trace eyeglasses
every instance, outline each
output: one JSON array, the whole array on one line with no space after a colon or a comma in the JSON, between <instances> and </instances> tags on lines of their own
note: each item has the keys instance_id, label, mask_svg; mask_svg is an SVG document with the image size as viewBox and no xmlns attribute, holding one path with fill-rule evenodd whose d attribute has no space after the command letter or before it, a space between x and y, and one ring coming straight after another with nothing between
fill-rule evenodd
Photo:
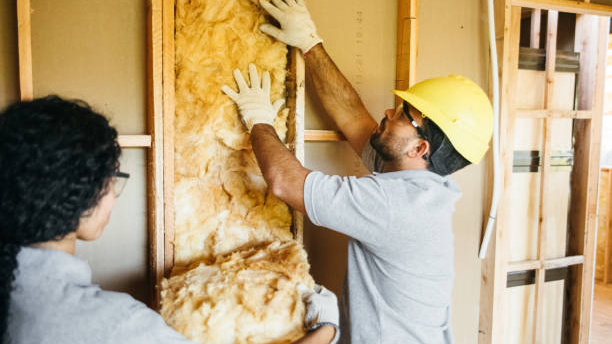
<instances>
[{"instance_id":1,"label":"eyeglasses","mask_svg":"<svg viewBox=\"0 0 612 344\"><path fill-rule=\"evenodd\" d=\"M130 176L128 173L118 171L113 174L113 190L115 197L119 197L122 192L124 189Z\"/></svg>"},{"instance_id":2,"label":"eyeglasses","mask_svg":"<svg viewBox=\"0 0 612 344\"><path fill-rule=\"evenodd\" d=\"M403 113L405 114L417 131L418 135L424 140L429 141L426 135L425 136L425 132L418 124L410 114L410 106L407 101L403 101ZM428 154L424 154L423 157L424 160L428 160Z\"/></svg>"}]
</instances>

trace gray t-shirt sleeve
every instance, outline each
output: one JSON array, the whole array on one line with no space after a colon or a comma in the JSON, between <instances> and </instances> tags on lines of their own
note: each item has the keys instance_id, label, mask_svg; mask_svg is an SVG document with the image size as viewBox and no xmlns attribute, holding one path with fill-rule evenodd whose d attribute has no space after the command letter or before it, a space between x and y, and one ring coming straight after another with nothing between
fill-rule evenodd
<instances>
[{"instance_id":1,"label":"gray t-shirt sleeve","mask_svg":"<svg viewBox=\"0 0 612 344\"><path fill-rule=\"evenodd\" d=\"M195 344L194 342L187 340L184 336L177 332L166 324L158 313L150 309L138 301L135 301L127 306L126 316L119 326L114 334L114 339L110 343L150 344Z\"/></svg>"},{"instance_id":2,"label":"gray t-shirt sleeve","mask_svg":"<svg viewBox=\"0 0 612 344\"><path fill-rule=\"evenodd\" d=\"M316 225L325 227L345 234L364 243L375 245L379 244L384 236L380 233L387 231L389 220L389 211L387 195L373 176L366 176L361 178L351 177L342 177L335 175L326 175L320 172L311 172L306 179L304 187L304 200L307 214L312 222Z\"/></svg>"}]
</instances>

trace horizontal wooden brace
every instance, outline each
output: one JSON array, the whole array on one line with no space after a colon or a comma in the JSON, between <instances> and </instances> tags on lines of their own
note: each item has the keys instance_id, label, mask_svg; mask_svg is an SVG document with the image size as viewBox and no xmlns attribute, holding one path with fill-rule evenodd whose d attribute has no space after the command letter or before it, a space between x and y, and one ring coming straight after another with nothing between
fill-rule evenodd
<instances>
[{"instance_id":1,"label":"horizontal wooden brace","mask_svg":"<svg viewBox=\"0 0 612 344\"><path fill-rule=\"evenodd\" d=\"M541 269L551 269L570 266L573 265L582 264L584 261L584 255L575 255L577 256L572 256L545 260L541 261L537 260L529 260L507 263L507 272Z\"/></svg>"},{"instance_id":2,"label":"horizontal wooden brace","mask_svg":"<svg viewBox=\"0 0 612 344\"><path fill-rule=\"evenodd\" d=\"M333 130L304 130L304 141L342 141L346 139L340 132Z\"/></svg>"},{"instance_id":3,"label":"horizontal wooden brace","mask_svg":"<svg viewBox=\"0 0 612 344\"><path fill-rule=\"evenodd\" d=\"M612 6L581 1L561 0L511 0L511 5L515 6L551 10L562 12L570 13L605 16L612 16Z\"/></svg>"},{"instance_id":4,"label":"horizontal wooden brace","mask_svg":"<svg viewBox=\"0 0 612 344\"><path fill-rule=\"evenodd\" d=\"M518 109L514 111L517 118L523 118L542 119L546 118L557 119L592 119L592 111L584 110L551 110L541 109L537 110L523 109Z\"/></svg>"},{"instance_id":5,"label":"horizontal wooden brace","mask_svg":"<svg viewBox=\"0 0 612 344\"><path fill-rule=\"evenodd\" d=\"M146 148L151 148L151 135L119 135L118 140L120 146L126 148L135 148L139 147Z\"/></svg>"}]
</instances>

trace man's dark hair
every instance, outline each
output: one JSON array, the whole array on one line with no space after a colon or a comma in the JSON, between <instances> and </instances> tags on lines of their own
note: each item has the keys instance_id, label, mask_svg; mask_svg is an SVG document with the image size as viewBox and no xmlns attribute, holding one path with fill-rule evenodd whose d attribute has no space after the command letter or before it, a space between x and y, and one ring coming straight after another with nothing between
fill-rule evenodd
<instances>
[{"instance_id":1,"label":"man's dark hair","mask_svg":"<svg viewBox=\"0 0 612 344\"><path fill-rule=\"evenodd\" d=\"M0 114L0 342L7 340L7 325L9 310L9 300L17 262L16 257L21 247L37 243L60 239L77 230L80 219L88 209L93 209L110 189L113 174L118 170L121 151L117 141L117 132L102 115L95 112L84 101L68 101L56 96L49 96L44 98L16 103Z\"/></svg>"},{"instance_id":2,"label":"man's dark hair","mask_svg":"<svg viewBox=\"0 0 612 344\"><path fill-rule=\"evenodd\" d=\"M423 138L429 142L430 146L430 151L427 155L428 169L433 172L439 175L444 176L451 174L470 164L471 163L458 152L455 149L448 138L444 133L433 121L425 117L422 126Z\"/></svg>"}]
</instances>

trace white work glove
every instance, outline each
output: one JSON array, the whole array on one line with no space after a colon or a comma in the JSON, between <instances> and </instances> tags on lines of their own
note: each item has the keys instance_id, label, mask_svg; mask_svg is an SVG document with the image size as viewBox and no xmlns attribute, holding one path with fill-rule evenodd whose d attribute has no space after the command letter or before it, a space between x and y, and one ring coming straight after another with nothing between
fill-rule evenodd
<instances>
[{"instance_id":1,"label":"white work glove","mask_svg":"<svg viewBox=\"0 0 612 344\"><path fill-rule=\"evenodd\" d=\"M250 132L255 124L261 123L272 125L276 117L279 110L283 105L286 100L280 99L271 104L270 99L270 75L268 71L263 72L263 79L261 83L255 65L249 64L249 70L251 87L248 86L239 69L234 70L234 76L240 93L237 93L231 88L226 85L222 86L222 91L228 96L237 104L242 121Z\"/></svg>"},{"instance_id":2,"label":"white work glove","mask_svg":"<svg viewBox=\"0 0 612 344\"><path fill-rule=\"evenodd\" d=\"M307 307L305 318L305 324L308 331L311 331L325 325L332 325L335 329L335 335L330 344L336 344L340 336L339 323L339 312L337 303L337 299L334 293L322 286L314 284L314 291L302 284L298 284L297 288L302 295L302 297Z\"/></svg>"},{"instance_id":3,"label":"white work glove","mask_svg":"<svg viewBox=\"0 0 612 344\"><path fill-rule=\"evenodd\" d=\"M322 42L322 39L317 35L315 26L305 5L304 0L274 0L268 1L260 0L260 5L273 17L280 23L280 29L270 24L264 24L260 26L260 30L269 35L289 45L298 47L304 54L317 44Z\"/></svg>"}]
</instances>

